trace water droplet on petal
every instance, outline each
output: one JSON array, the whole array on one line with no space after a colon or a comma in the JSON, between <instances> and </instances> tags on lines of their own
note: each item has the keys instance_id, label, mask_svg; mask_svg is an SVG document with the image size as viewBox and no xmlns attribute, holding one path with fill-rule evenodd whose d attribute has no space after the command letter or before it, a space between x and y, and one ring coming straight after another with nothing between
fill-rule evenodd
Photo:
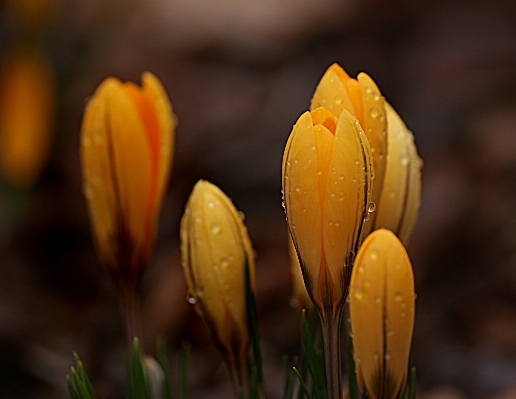
<instances>
[{"instance_id":1,"label":"water droplet on petal","mask_svg":"<svg viewBox=\"0 0 516 399\"><path fill-rule=\"evenodd\" d=\"M190 291L188 290L186 298L187 302L193 305L196 303L196 299L192 296Z\"/></svg>"},{"instance_id":2,"label":"water droplet on petal","mask_svg":"<svg viewBox=\"0 0 516 399\"><path fill-rule=\"evenodd\" d=\"M377 118L379 114L378 109L376 107L372 107L370 111L370 114L372 118Z\"/></svg>"},{"instance_id":3,"label":"water droplet on petal","mask_svg":"<svg viewBox=\"0 0 516 399\"><path fill-rule=\"evenodd\" d=\"M400 302L401 302L403 298L401 293L400 292L396 292L395 295L395 301Z\"/></svg>"},{"instance_id":4,"label":"water droplet on petal","mask_svg":"<svg viewBox=\"0 0 516 399\"><path fill-rule=\"evenodd\" d=\"M376 204L375 203L371 201L369 204L368 211L370 213L374 212L376 208Z\"/></svg>"},{"instance_id":5,"label":"water droplet on petal","mask_svg":"<svg viewBox=\"0 0 516 399\"><path fill-rule=\"evenodd\" d=\"M228 267L229 263L228 259L224 257L222 259L221 257L220 264L223 269L224 269Z\"/></svg>"},{"instance_id":6,"label":"water droplet on petal","mask_svg":"<svg viewBox=\"0 0 516 399\"><path fill-rule=\"evenodd\" d=\"M358 286L357 285L354 289L354 295L357 300L362 300L363 296L363 292L362 287Z\"/></svg>"},{"instance_id":7,"label":"water droplet on petal","mask_svg":"<svg viewBox=\"0 0 516 399\"><path fill-rule=\"evenodd\" d=\"M376 248L372 248L370 252L370 255L369 255L372 260L374 260L378 259L379 253L378 249Z\"/></svg>"},{"instance_id":8,"label":"water droplet on petal","mask_svg":"<svg viewBox=\"0 0 516 399\"><path fill-rule=\"evenodd\" d=\"M405 166L408 165L409 161L409 159L406 155L402 155L401 157L400 155L400 161L401 165Z\"/></svg>"},{"instance_id":9,"label":"water droplet on petal","mask_svg":"<svg viewBox=\"0 0 516 399\"><path fill-rule=\"evenodd\" d=\"M214 234L219 234L221 232L221 228L219 224L215 222L214 222L211 227L211 232Z\"/></svg>"},{"instance_id":10,"label":"water droplet on petal","mask_svg":"<svg viewBox=\"0 0 516 399\"><path fill-rule=\"evenodd\" d=\"M296 193L297 192L300 192L301 188L298 184L295 188Z\"/></svg>"},{"instance_id":11,"label":"water droplet on petal","mask_svg":"<svg viewBox=\"0 0 516 399\"><path fill-rule=\"evenodd\" d=\"M341 104L343 100L342 101L342 97L339 96L335 98L335 102L338 106L339 105Z\"/></svg>"}]
</instances>

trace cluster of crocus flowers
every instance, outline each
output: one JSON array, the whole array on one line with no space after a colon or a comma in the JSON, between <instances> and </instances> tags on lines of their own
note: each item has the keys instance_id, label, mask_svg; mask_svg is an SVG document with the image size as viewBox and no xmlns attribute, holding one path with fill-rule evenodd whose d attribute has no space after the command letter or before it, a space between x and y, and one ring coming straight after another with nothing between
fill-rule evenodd
<instances>
[{"instance_id":1,"label":"cluster of crocus flowers","mask_svg":"<svg viewBox=\"0 0 516 399\"><path fill-rule=\"evenodd\" d=\"M190 302L194 304L196 311L202 319L214 343L221 353L229 369L238 396L245 391L247 375L246 371L250 338L247 316L245 282L245 263L247 258L252 287L254 287L254 264L253 251L247 230L240 215L231 201L218 187L201 179L194 187L187 203L180 227L181 261L190 296Z\"/></svg>"},{"instance_id":2,"label":"cluster of crocus flowers","mask_svg":"<svg viewBox=\"0 0 516 399\"><path fill-rule=\"evenodd\" d=\"M296 248L307 290L320 316L325 347L329 398L340 398L340 358L334 354L339 353L339 330L341 310L347 294L353 260L361 239L366 218L369 212L371 194L372 166L370 147L367 139L357 119L345 109L337 116L324 107L305 113L298 119L287 142L283 157L282 176L284 203L290 233Z\"/></svg>"},{"instance_id":3,"label":"cluster of crocus flowers","mask_svg":"<svg viewBox=\"0 0 516 399\"><path fill-rule=\"evenodd\" d=\"M409 354L414 322L415 306L414 279L410 261L403 245L393 232L385 229L379 229L370 234L364 241L357 255L351 279L349 302L355 361L358 385L362 392L367 391L371 399L398 399L402 393L407 379Z\"/></svg>"},{"instance_id":4,"label":"cluster of crocus flowers","mask_svg":"<svg viewBox=\"0 0 516 399\"><path fill-rule=\"evenodd\" d=\"M158 216L167 186L173 152L175 118L167 95L159 80L152 74L147 72L142 75L142 88L131 82L124 83L111 77L104 80L87 103L82 125L80 145L83 177L83 190L85 195L97 251L102 262L109 270L122 294L132 298L139 285L144 269L148 266L153 248Z\"/></svg>"},{"instance_id":5,"label":"cluster of crocus flowers","mask_svg":"<svg viewBox=\"0 0 516 399\"><path fill-rule=\"evenodd\" d=\"M36 50L25 49L12 54L5 59L0 72L0 167L4 179L11 184L18 187L27 188L33 185L39 177L48 157L53 139L53 134L55 111L55 93L53 73L48 60Z\"/></svg>"}]
</instances>

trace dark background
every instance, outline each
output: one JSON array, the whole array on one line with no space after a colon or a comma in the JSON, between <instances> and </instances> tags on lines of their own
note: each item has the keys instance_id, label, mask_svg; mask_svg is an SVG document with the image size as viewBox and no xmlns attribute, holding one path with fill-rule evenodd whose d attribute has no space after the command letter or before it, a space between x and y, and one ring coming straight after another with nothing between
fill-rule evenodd
<instances>
[{"instance_id":1,"label":"dark background","mask_svg":"<svg viewBox=\"0 0 516 399\"><path fill-rule=\"evenodd\" d=\"M289 306L290 278L286 229L281 203L281 160L286 140L298 116L306 110L318 80L331 63L339 62L351 76L366 70L413 131L424 166L422 174L422 204L419 219L408 249L414 267L418 300L411 363L417 367L419 398L516 398L516 1L495 1L221 0L159 0L110 2L106 0L32 1L45 5L28 24L10 0L2 3L0 13L0 57L26 42L38 47L50 57L55 73L58 98L55 133L51 152L36 184L23 190L3 181L0 193L0 398L66 398L64 375L74 363L72 351L80 353L93 379L99 398L119 398L123 387L120 347L124 341L116 294L93 249L82 188L78 151L80 125L85 100L108 75L138 82L144 69L156 74L166 88L179 121L171 180L161 215L155 256L144 280L145 348L153 354L156 335L166 336L174 369L180 342L187 337L192 345L191 374L192 398L219 398L231 395L228 374L186 298L186 289L179 263L178 225L189 191L200 177L220 186L244 214L257 257L257 294L261 338L270 398L279 398L282 388L281 355L299 353L299 314Z\"/></svg>"}]
</instances>

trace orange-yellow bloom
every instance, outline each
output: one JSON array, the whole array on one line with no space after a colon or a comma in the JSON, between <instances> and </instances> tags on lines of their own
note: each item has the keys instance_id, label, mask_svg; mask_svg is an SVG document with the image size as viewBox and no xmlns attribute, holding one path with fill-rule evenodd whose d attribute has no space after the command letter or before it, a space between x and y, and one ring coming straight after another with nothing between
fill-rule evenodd
<instances>
[{"instance_id":1,"label":"orange-yellow bloom","mask_svg":"<svg viewBox=\"0 0 516 399\"><path fill-rule=\"evenodd\" d=\"M408 368L408 361L414 322L415 306L414 279L410 261L403 245L390 230L380 229L371 233L364 241L357 255L351 279L349 300L351 325L358 383L361 391L366 390L372 399L398 399L406 383Z\"/></svg>"},{"instance_id":2,"label":"orange-yellow bloom","mask_svg":"<svg viewBox=\"0 0 516 399\"><path fill-rule=\"evenodd\" d=\"M304 113L296 123L289 138L284 152L282 169L284 204L291 235L298 253L307 290L319 312L334 317L339 313L347 293L353 260L359 245L365 220L370 202L371 178L371 156L368 142L358 122L348 111L344 110L338 118L325 108L319 108L313 111Z\"/></svg>"},{"instance_id":3,"label":"orange-yellow bloom","mask_svg":"<svg viewBox=\"0 0 516 399\"><path fill-rule=\"evenodd\" d=\"M311 110L321 107L325 107L336 116L340 115L343 109L351 113L359 122L369 141L372 157L374 180L371 201L377 205L382 188L387 148L387 121L384 100L379 89L373 80L365 73L358 74L357 79L350 78L348 74L337 64L333 64L328 69L319 82L311 102ZM372 229L375 216L374 212L371 216L371 222L365 224L364 232L366 236Z\"/></svg>"},{"instance_id":4,"label":"orange-yellow bloom","mask_svg":"<svg viewBox=\"0 0 516 399\"><path fill-rule=\"evenodd\" d=\"M3 176L10 183L20 187L29 187L37 180L47 159L52 144L55 106L55 100L54 81L52 71L48 63L39 53L26 51L14 54L6 60L0 73L0 165Z\"/></svg>"},{"instance_id":5,"label":"orange-yellow bloom","mask_svg":"<svg viewBox=\"0 0 516 399\"><path fill-rule=\"evenodd\" d=\"M112 77L103 81L87 104L81 131L81 155L84 189L98 255L119 284L131 287L138 282L151 257L158 215L167 185L173 153L174 133L174 117L170 103L165 91L158 79L149 72L142 74L142 88L131 82L123 83Z\"/></svg>"},{"instance_id":6,"label":"orange-yellow bloom","mask_svg":"<svg viewBox=\"0 0 516 399\"><path fill-rule=\"evenodd\" d=\"M200 180L195 185L190 196L181 221L180 233L182 265L191 299L197 312L205 324L213 341L223 355L232 373L233 380L237 388L242 386L242 377L237 375L247 361L247 353L250 340L247 318L245 286L245 253L247 253L252 288L254 285L254 264L253 251L245 225L231 200L216 186L206 181Z\"/></svg>"},{"instance_id":7,"label":"orange-yellow bloom","mask_svg":"<svg viewBox=\"0 0 516 399\"><path fill-rule=\"evenodd\" d=\"M388 148L386 166L383 187L379 203L376 208L375 229L386 228L394 232L406 246L417 219L420 204L421 188L421 174L422 162L417 153L413 135L390 104L386 103L388 126Z\"/></svg>"}]
</instances>

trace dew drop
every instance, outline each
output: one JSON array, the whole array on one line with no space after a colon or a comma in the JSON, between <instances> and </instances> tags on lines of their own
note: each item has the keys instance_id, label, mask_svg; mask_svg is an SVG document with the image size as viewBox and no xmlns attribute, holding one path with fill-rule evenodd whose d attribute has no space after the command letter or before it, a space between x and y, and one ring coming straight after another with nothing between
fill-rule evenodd
<instances>
[{"instance_id":1,"label":"dew drop","mask_svg":"<svg viewBox=\"0 0 516 399\"><path fill-rule=\"evenodd\" d=\"M405 166L408 165L409 161L409 159L406 155L402 155L401 157L400 155L400 161L401 165Z\"/></svg>"},{"instance_id":2,"label":"dew drop","mask_svg":"<svg viewBox=\"0 0 516 399\"><path fill-rule=\"evenodd\" d=\"M379 101L380 99L380 97L378 93L379 92L373 91L373 98L375 101Z\"/></svg>"},{"instance_id":3,"label":"dew drop","mask_svg":"<svg viewBox=\"0 0 516 399\"><path fill-rule=\"evenodd\" d=\"M400 302L401 302L403 298L401 293L400 292L396 292L395 295L395 301Z\"/></svg>"},{"instance_id":4,"label":"dew drop","mask_svg":"<svg viewBox=\"0 0 516 399\"><path fill-rule=\"evenodd\" d=\"M370 280L366 280L364 281L364 285L367 289L367 287L370 287Z\"/></svg>"},{"instance_id":5,"label":"dew drop","mask_svg":"<svg viewBox=\"0 0 516 399\"><path fill-rule=\"evenodd\" d=\"M196 223L198 224L202 223L202 219L200 217L196 217L195 220Z\"/></svg>"},{"instance_id":6,"label":"dew drop","mask_svg":"<svg viewBox=\"0 0 516 399\"><path fill-rule=\"evenodd\" d=\"M379 356L378 352L374 352L373 357L376 362L379 358Z\"/></svg>"},{"instance_id":7,"label":"dew drop","mask_svg":"<svg viewBox=\"0 0 516 399\"><path fill-rule=\"evenodd\" d=\"M221 230L221 228L219 224L215 222L214 222L211 227L211 232L214 234L220 234Z\"/></svg>"},{"instance_id":8,"label":"dew drop","mask_svg":"<svg viewBox=\"0 0 516 399\"><path fill-rule=\"evenodd\" d=\"M188 290L186 297L187 302L193 305L196 303L196 299L192 296L190 291Z\"/></svg>"},{"instance_id":9,"label":"dew drop","mask_svg":"<svg viewBox=\"0 0 516 399\"><path fill-rule=\"evenodd\" d=\"M240 220L240 221L244 222L245 218L245 214L241 211L238 211L237 214Z\"/></svg>"},{"instance_id":10,"label":"dew drop","mask_svg":"<svg viewBox=\"0 0 516 399\"><path fill-rule=\"evenodd\" d=\"M371 90L370 86L366 86L365 89L366 94L370 94L372 90Z\"/></svg>"},{"instance_id":11,"label":"dew drop","mask_svg":"<svg viewBox=\"0 0 516 399\"><path fill-rule=\"evenodd\" d=\"M335 221L334 224L335 227L339 227L340 225L341 224L337 221Z\"/></svg>"},{"instance_id":12,"label":"dew drop","mask_svg":"<svg viewBox=\"0 0 516 399\"><path fill-rule=\"evenodd\" d=\"M379 255L379 252L377 248L372 248L370 252L370 256L369 254L370 259L375 260L377 260Z\"/></svg>"},{"instance_id":13,"label":"dew drop","mask_svg":"<svg viewBox=\"0 0 516 399\"><path fill-rule=\"evenodd\" d=\"M378 306L381 302L381 298L378 296L376 296L375 298L375 302Z\"/></svg>"},{"instance_id":14,"label":"dew drop","mask_svg":"<svg viewBox=\"0 0 516 399\"><path fill-rule=\"evenodd\" d=\"M335 104L339 105L341 104L343 100L342 97L339 96L335 98Z\"/></svg>"},{"instance_id":15,"label":"dew drop","mask_svg":"<svg viewBox=\"0 0 516 399\"><path fill-rule=\"evenodd\" d=\"M101 144L102 140L102 133L100 129L96 129L94 133L93 140L94 144L98 145Z\"/></svg>"},{"instance_id":16,"label":"dew drop","mask_svg":"<svg viewBox=\"0 0 516 399\"><path fill-rule=\"evenodd\" d=\"M300 192L301 188L298 184L295 188L296 193L297 192Z\"/></svg>"},{"instance_id":17,"label":"dew drop","mask_svg":"<svg viewBox=\"0 0 516 399\"><path fill-rule=\"evenodd\" d=\"M388 196L390 199L394 199L395 197L395 193L394 191L390 191L388 195Z\"/></svg>"},{"instance_id":18,"label":"dew drop","mask_svg":"<svg viewBox=\"0 0 516 399\"><path fill-rule=\"evenodd\" d=\"M322 175L322 171L321 170L317 170L317 173L319 176Z\"/></svg>"},{"instance_id":19,"label":"dew drop","mask_svg":"<svg viewBox=\"0 0 516 399\"><path fill-rule=\"evenodd\" d=\"M83 135L82 138L82 143L83 147L89 147L91 144L91 140L89 136L90 135Z\"/></svg>"},{"instance_id":20,"label":"dew drop","mask_svg":"<svg viewBox=\"0 0 516 399\"><path fill-rule=\"evenodd\" d=\"M209 201L208 204L208 208L209 208L213 209L214 207L214 203L213 201Z\"/></svg>"},{"instance_id":21,"label":"dew drop","mask_svg":"<svg viewBox=\"0 0 516 399\"><path fill-rule=\"evenodd\" d=\"M91 200L94 198L94 193L92 189L89 185L85 185L83 188L83 192L86 199Z\"/></svg>"},{"instance_id":22,"label":"dew drop","mask_svg":"<svg viewBox=\"0 0 516 399\"><path fill-rule=\"evenodd\" d=\"M229 266L229 262L227 258L223 257L222 259L221 257L220 264L223 269L225 269Z\"/></svg>"},{"instance_id":23,"label":"dew drop","mask_svg":"<svg viewBox=\"0 0 516 399\"><path fill-rule=\"evenodd\" d=\"M369 204L368 211L370 213L374 212L376 208L376 204L375 203L371 201Z\"/></svg>"},{"instance_id":24,"label":"dew drop","mask_svg":"<svg viewBox=\"0 0 516 399\"><path fill-rule=\"evenodd\" d=\"M379 114L378 109L376 107L372 107L370 111L370 114L372 118L377 118Z\"/></svg>"},{"instance_id":25,"label":"dew drop","mask_svg":"<svg viewBox=\"0 0 516 399\"><path fill-rule=\"evenodd\" d=\"M357 300L362 300L363 296L363 292L362 287L358 286L356 286L354 290L354 295Z\"/></svg>"},{"instance_id":26,"label":"dew drop","mask_svg":"<svg viewBox=\"0 0 516 399\"><path fill-rule=\"evenodd\" d=\"M392 356L390 352L391 351L387 351L386 350L385 355L384 357L386 361L389 361L390 360Z\"/></svg>"}]
</instances>

